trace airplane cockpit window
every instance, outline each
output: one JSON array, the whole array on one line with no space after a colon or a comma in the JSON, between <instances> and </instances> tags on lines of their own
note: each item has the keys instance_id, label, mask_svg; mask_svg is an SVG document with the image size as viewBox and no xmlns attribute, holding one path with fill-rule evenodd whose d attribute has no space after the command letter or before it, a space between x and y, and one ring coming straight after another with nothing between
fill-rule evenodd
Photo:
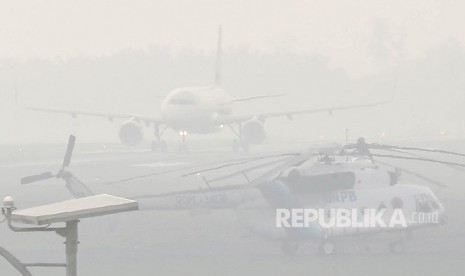
<instances>
[{"instance_id":1,"label":"airplane cockpit window","mask_svg":"<svg viewBox=\"0 0 465 276\"><path fill-rule=\"evenodd\" d=\"M172 100L171 98L170 104L177 105L193 105L195 102L194 101L190 99L178 98L173 98Z\"/></svg>"},{"instance_id":2,"label":"airplane cockpit window","mask_svg":"<svg viewBox=\"0 0 465 276\"><path fill-rule=\"evenodd\" d=\"M335 172L337 173L324 174L320 175L302 176L297 179L295 178L288 178L287 182L290 189L295 193L303 194L323 192L331 191L353 189L355 182L355 177L354 173L350 172Z\"/></svg>"},{"instance_id":3,"label":"airplane cockpit window","mask_svg":"<svg viewBox=\"0 0 465 276\"><path fill-rule=\"evenodd\" d=\"M195 103L195 99L194 95L190 92L186 91L181 91L173 95L173 96L169 101L170 104L177 105L194 105Z\"/></svg>"}]
</instances>

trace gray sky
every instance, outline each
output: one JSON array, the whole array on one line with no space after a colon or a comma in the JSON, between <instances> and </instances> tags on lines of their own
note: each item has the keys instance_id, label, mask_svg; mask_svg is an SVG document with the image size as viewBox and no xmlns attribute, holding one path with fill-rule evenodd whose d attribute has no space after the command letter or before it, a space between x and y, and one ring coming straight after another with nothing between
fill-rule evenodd
<instances>
[{"instance_id":1,"label":"gray sky","mask_svg":"<svg viewBox=\"0 0 465 276\"><path fill-rule=\"evenodd\" d=\"M31 112L20 108L14 101L14 86L18 88L23 102L43 107L115 112L132 112L158 117L160 109L160 98L174 88L182 86L209 85L212 81L218 24L223 24L224 35L223 87L234 97L286 92L285 107L280 99L246 103L234 107L234 113L264 112L281 109L294 110L378 101L390 97L397 86L396 103L373 110L341 112L332 117L325 114L296 117L292 123L282 119L267 122L266 129L270 137L305 141L319 137L342 138L347 127L355 134L379 138L383 132L388 137L428 137L444 133L457 137L465 137L465 110L465 32L464 1L279 1L275 0L243 1L178 1L120 1L0 1L0 143L63 142L69 133L77 134L81 141L116 141L121 121L110 124L105 120L81 117L75 121L66 116ZM232 140L232 134L225 131L222 138ZM146 134L148 141L153 137L149 128Z\"/></svg>"},{"instance_id":2,"label":"gray sky","mask_svg":"<svg viewBox=\"0 0 465 276\"><path fill-rule=\"evenodd\" d=\"M220 22L225 26L225 49L245 46L260 53L287 51L308 54L318 53L329 57L331 67L342 68L353 77L365 76L375 71L402 61L422 57L429 50L450 39L457 41L461 46L465 45L465 33L462 28L465 24L463 13L465 6L463 1L445 0L437 1L427 0L361 1L289 1L273 0L241 1L235 0L225 1L203 0L196 1L168 0L157 1L145 0L124 1L120 0L102 1L83 0L79 1L41 1L28 0L24 1L0 1L0 58L8 57L24 59L33 58L52 58L65 59L78 56L102 56L129 49L144 50L154 45L169 47L175 55L181 49L191 48L209 51L214 51L216 36L215 28Z\"/></svg>"}]
</instances>

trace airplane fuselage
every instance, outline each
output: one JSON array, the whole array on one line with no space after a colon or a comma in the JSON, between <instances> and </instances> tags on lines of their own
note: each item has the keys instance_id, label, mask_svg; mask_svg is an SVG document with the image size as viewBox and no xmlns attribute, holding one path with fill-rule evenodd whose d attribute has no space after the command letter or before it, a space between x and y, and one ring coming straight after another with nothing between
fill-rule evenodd
<instances>
[{"instance_id":1,"label":"airplane fuselage","mask_svg":"<svg viewBox=\"0 0 465 276\"><path fill-rule=\"evenodd\" d=\"M231 114L233 99L225 90L217 86L207 86L205 87L191 87L179 88L171 91L165 98L162 103L161 110L161 117L167 126L177 131L186 131L189 133L197 133L199 134L212 133L220 130L221 126L217 122L216 118L221 115L226 115Z\"/></svg>"}]
</instances>

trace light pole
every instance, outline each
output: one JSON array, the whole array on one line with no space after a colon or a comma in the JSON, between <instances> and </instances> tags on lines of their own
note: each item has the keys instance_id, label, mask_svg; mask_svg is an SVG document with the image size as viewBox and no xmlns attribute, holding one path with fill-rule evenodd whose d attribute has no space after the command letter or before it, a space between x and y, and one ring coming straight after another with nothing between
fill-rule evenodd
<instances>
[{"instance_id":1,"label":"light pole","mask_svg":"<svg viewBox=\"0 0 465 276\"><path fill-rule=\"evenodd\" d=\"M18 211L16 210L13 198L8 196L4 200L2 209L2 213L6 218L10 229L15 232L55 232L59 235L65 238L66 254L66 263L22 263L10 253L4 249L0 247L0 254L24 276L32 276L27 267L66 267L66 276L77 276L78 231L78 224L80 219L136 210L138 210L138 204L136 201L104 194L80 198ZM13 221L16 222L39 226L37 227L17 227L13 225ZM48 227L53 223L65 223L65 227Z\"/></svg>"}]
</instances>

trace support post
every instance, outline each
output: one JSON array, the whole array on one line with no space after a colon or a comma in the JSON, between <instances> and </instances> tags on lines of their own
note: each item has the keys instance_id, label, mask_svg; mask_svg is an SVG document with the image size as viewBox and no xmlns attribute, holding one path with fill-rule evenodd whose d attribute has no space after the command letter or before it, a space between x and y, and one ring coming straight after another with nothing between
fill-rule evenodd
<instances>
[{"instance_id":1,"label":"support post","mask_svg":"<svg viewBox=\"0 0 465 276\"><path fill-rule=\"evenodd\" d=\"M32 276L32 275L26 267L25 265L20 262L17 258L4 248L0 247L0 256L2 256L23 276Z\"/></svg>"},{"instance_id":2,"label":"support post","mask_svg":"<svg viewBox=\"0 0 465 276\"><path fill-rule=\"evenodd\" d=\"M78 236L78 220L74 220L66 222L66 265L67 276L77 276L77 261L78 243L79 245Z\"/></svg>"}]
</instances>

